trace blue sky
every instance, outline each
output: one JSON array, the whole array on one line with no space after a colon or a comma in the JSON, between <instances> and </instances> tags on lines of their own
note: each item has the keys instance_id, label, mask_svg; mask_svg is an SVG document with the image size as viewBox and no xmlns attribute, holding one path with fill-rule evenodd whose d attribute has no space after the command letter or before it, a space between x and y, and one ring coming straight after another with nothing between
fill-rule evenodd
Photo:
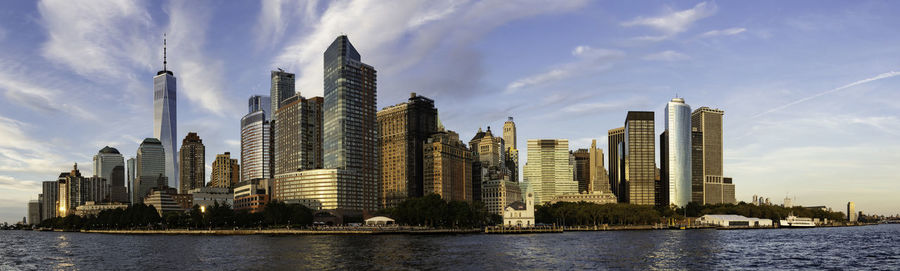
<instances>
[{"instance_id":1,"label":"blue sky","mask_svg":"<svg viewBox=\"0 0 900 271\"><path fill-rule=\"evenodd\" d=\"M163 33L168 33L169 67L178 78L178 133L198 132L207 148L207 165L217 152L239 153L239 118L246 113L246 99L253 94L268 94L268 72L278 66L298 75L297 88L305 97L322 95L322 52L337 35L346 33L368 63L378 70L378 108L402 102L412 91L435 99L444 124L468 140L479 127L492 126L498 131L508 115L517 119L519 146L534 138L568 138L572 149L589 147L591 138L599 139L606 153L606 130L621 126L627 110L656 110L657 133L662 132L662 112L666 102L677 94L693 107L707 106L725 110L725 174L735 179L738 200L748 201L756 193L780 203L787 194L803 205L826 205L841 210L849 200L856 202L857 210L885 214L900 213L897 166L900 162L900 75L900 5L887 1L761 1L745 2L629 1L617 2L572 0L544 1L266 1L260 4L249 1L49 1L9 1L0 12L0 221L21 220L28 200L37 198L41 181L50 180L76 162L89 175L92 156L106 144L117 148L127 156L133 156L141 139L152 136L152 78L161 67Z\"/></svg>"}]
</instances>

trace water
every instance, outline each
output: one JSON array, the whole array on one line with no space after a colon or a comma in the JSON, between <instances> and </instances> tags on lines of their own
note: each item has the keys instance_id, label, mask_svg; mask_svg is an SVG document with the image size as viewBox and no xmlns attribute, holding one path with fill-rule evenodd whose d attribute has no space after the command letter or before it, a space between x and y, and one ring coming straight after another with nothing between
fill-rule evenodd
<instances>
[{"instance_id":1,"label":"water","mask_svg":"<svg viewBox=\"0 0 900 271\"><path fill-rule=\"evenodd\" d=\"M156 270L290 270L305 269L370 270L482 270L574 269L689 270L781 269L832 270L900 270L900 225L872 226L839 228L747 230L720 231L716 230L660 231L570 232L558 234L502 235L469 234L465 235L243 236L198 236L118 235L17 231L0 231L0 270L62 269L97 270L151 269Z\"/></svg>"}]
</instances>

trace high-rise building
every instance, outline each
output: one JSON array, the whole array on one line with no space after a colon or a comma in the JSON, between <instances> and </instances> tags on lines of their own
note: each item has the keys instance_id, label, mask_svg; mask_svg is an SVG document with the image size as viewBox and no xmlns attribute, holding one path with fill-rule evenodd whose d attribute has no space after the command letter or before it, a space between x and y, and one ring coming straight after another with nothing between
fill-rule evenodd
<instances>
[{"instance_id":1,"label":"high-rise building","mask_svg":"<svg viewBox=\"0 0 900 271\"><path fill-rule=\"evenodd\" d=\"M275 114L274 165L274 175L304 170L323 168L322 133L323 125L323 98L317 97L307 99L297 94L284 100Z\"/></svg>"},{"instance_id":2,"label":"high-rise building","mask_svg":"<svg viewBox=\"0 0 900 271\"><path fill-rule=\"evenodd\" d=\"M671 205L683 207L691 200L692 177L691 157L692 153L691 110L682 98L674 98L667 105L665 109L665 129L660 138L661 181L664 205Z\"/></svg>"},{"instance_id":3,"label":"high-rise building","mask_svg":"<svg viewBox=\"0 0 900 271\"><path fill-rule=\"evenodd\" d=\"M486 132L479 129L475 136L469 142L469 149L472 153L473 164L472 169L472 188L474 200L479 201L487 200L480 197L488 194L484 193L483 188L483 183L494 180L502 180L518 182L512 179L511 173L507 165L504 161L509 161L505 158L504 143L503 137L494 137L489 125ZM501 210L506 205L500 206L498 205Z\"/></svg>"},{"instance_id":4,"label":"high-rise building","mask_svg":"<svg viewBox=\"0 0 900 271\"><path fill-rule=\"evenodd\" d=\"M578 184L578 193L589 191L591 169L590 168L590 149L578 149L571 153L574 160L574 177Z\"/></svg>"},{"instance_id":5,"label":"high-rise building","mask_svg":"<svg viewBox=\"0 0 900 271\"><path fill-rule=\"evenodd\" d=\"M216 187L233 189L234 185L240 182L240 166L237 159L232 159L230 156L230 152L226 152L223 154L218 154L212 164L212 172L210 178L209 187Z\"/></svg>"},{"instance_id":6,"label":"high-rise building","mask_svg":"<svg viewBox=\"0 0 900 271\"><path fill-rule=\"evenodd\" d=\"M513 122L513 117L508 117L508 120L504 123L503 132L503 137L505 149L505 154L507 166L511 172L510 176L512 181L517 182L519 181L519 158L517 146L516 126L514 120Z\"/></svg>"},{"instance_id":7,"label":"high-rise building","mask_svg":"<svg viewBox=\"0 0 900 271\"><path fill-rule=\"evenodd\" d=\"M57 212L57 216L62 217L73 214L76 207L82 204L82 191L83 177L78 169L77 163L75 163L72 170L68 172L64 172L60 174L57 180L58 188Z\"/></svg>"},{"instance_id":8,"label":"high-rise building","mask_svg":"<svg viewBox=\"0 0 900 271\"><path fill-rule=\"evenodd\" d=\"M423 148L424 152L424 194L439 194L444 200L463 201L473 201L472 180L472 153L460 139L458 134L452 131L443 131L434 134L427 139Z\"/></svg>"},{"instance_id":9,"label":"high-rise building","mask_svg":"<svg viewBox=\"0 0 900 271\"><path fill-rule=\"evenodd\" d=\"M177 147L176 143L177 137L176 79L172 71L167 70L166 63L165 52L166 48L164 42L164 65L162 70L158 72L154 79L154 137L160 141L166 155L164 162L165 175L168 187L177 187L178 169L176 162L177 160Z\"/></svg>"},{"instance_id":10,"label":"high-rise building","mask_svg":"<svg viewBox=\"0 0 900 271\"><path fill-rule=\"evenodd\" d=\"M699 157L693 159L692 164L692 187L703 186L703 201L697 201L701 204L712 204L723 203L722 193L717 193L711 194L707 192L714 188L721 188L724 174L723 169L723 122L724 110L714 109L706 107L701 107L693 111L691 118L692 131L697 133L692 133L692 139L692 143L700 143L699 148L694 148L692 155L699 153ZM693 201L698 199L699 194L694 194L692 197Z\"/></svg>"},{"instance_id":11,"label":"high-rise building","mask_svg":"<svg viewBox=\"0 0 900 271\"><path fill-rule=\"evenodd\" d=\"M858 220L858 215L855 209L855 203L851 201L852 202L848 202L847 207L847 218L848 222L857 222Z\"/></svg>"},{"instance_id":12,"label":"high-rise building","mask_svg":"<svg viewBox=\"0 0 900 271\"><path fill-rule=\"evenodd\" d=\"M80 179L79 189L79 194L77 197L77 203L75 207L84 205L88 202L102 203L109 202L110 194L110 186L107 180L96 175L91 177L85 177Z\"/></svg>"},{"instance_id":13,"label":"high-rise building","mask_svg":"<svg viewBox=\"0 0 900 271\"><path fill-rule=\"evenodd\" d=\"M598 149L596 139L593 139L589 153L589 177L590 181L586 191L589 193L600 192L614 195L611 190L609 182L609 176L607 171L603 165L604 159L602 149Z\"/></svg>"},{"instance_id":14,"label":"high-rise building","mask_svg":"<svg viewBox=\"0 0 900 271\"><path fill-rule=\"evenodd\" d=\"M39 200L30 200L27 205L27 212L28 216L26 221L29 224L35 225L41 223L41 206L42 202Z\"/></svg>"},{"instance_id":15,"label":"high-rise building","mask_svg":"<svg viewBox=\"0 0 900 271\"><path fill-rule=\"evenodd\" d=\"M241 177L241 181L244 182L256 179L269 179L273 177L274 171L274 141L272 125L273 124L270 97L256 95L249 98L249 112L241 120L241 160L242 166Z\"/></svg>"},{"instance_id":16,"label":"high-rise building","mask_svg":"<svg viewBox=\"0 0 900 271\"><path fill-rule=\"evenodd\" d=\"M135 183L136 175L136 161L134 157L130 157L126 162L127 175L126 182L127 186L126 190L127 196L127 203L132 203L133 196L134 190L133 184Z\"/></svg>"},{"instance_id":17,"label":"high-rise building","mask_svg":"<svg viewBox=\"0 0 900 271\"><path fill-rule=\"evenodd\" d=\"M281 106L284 100L295 95L295 76L293 73L289 73L279 68L275 71L271 71L270 108L271 112L277 111Z\"/></svg>"},{"instance_id":18,"label":"high-rise building","mask_svg":"<svg viewBox=\"0 0 900 271\"><path fill-rule=\"evenodd\" d=\"M425 142L431 134L437 132L437 110L434 105L434 101L428 98L411 93L407 102L387 107L377 112L378 131L380 152L379 204L381 208L390 208L398 206L403 200L413 197L420 197L424 195L423 184L424 180L423 149Z\"/></svg>"},{"instance_id":19,"label":"high-rise building","mask_svg":"<svg viewBox=\"0 0 900 271\"><path fill-rule=\"evenodd\" d=\"M578 193L578 184L573 177L574 169L574 159L570 159L567 139L531 139L527 141L527 161L524 167L524 181L526 188L522 190L529 190L535 192L535 204L542 204L551 200L554 196L566 194L574 194Z\"/></svg>"},{"instance_id":20,"label":"high-rise building","mask_svg":"<svg viewBox=\"0 0 900 271\"><path fill-rule=\"evenodd\" d=\"M41 219L42 221L47 219L52 218L57 216L58 192L59 186L57 181L44 181L42 184L42 204Z\"/></svg>"},{"instance_id":21,"label":"high-rise building","mask_svg":"<svg viewBox=\"0 0 900 271\"><path fill-rule=\"evenodd\" d=\"M624 139L625 131L624 126L608 130L608 146L609 152L608 160L609 182L610 188L614 194L618 197L619 200L624 202L625 196L623 192L624 188L621 184L624 180L623 173L624 175L623 162L624 155L620 155L620 152L624 152Z\"/></svg>"},{"instance_id":22,"label":"high-rise building","mask_svg":"<svg viewBox=\"0 0 900 271\"><path fill-rule=\"evenodd\" d=\"M628 111L625 123L624 154L624 190L625 202L640 205L656 205L656 181L654 112L650 111Z\"/></svg>"},{"instance_id":23,"label":"high-rise building","mask_svg":"<svg viewBox=\"0 0 900 271\"><path fill-rule=\"evenodd\" d=\"M484 203L485 209L488 213L502 215L505 207L512 203L523 199L522 195L525 188L520 186L520 183L509 180L508 176L504 177L498 175L497 172L492 172L489 176L485 176L485 180L482 185L481 196L481 201ZM534 204L538 204L536 200Z\"/></svg>"},{"instance_id":24,"label":"high-rise building","mask_svg":"<svg viewBox=\"0 0 900 271\"><path fill-rule=\"evenodd\" d=\"M93 171L96 176L106 179L110 186L109 201L114 202L126 203L129 201L128 196L128 192L125 183L125 164L124 158L117 149L107 146L98 152L93 158Z\"/></svg>"},{"instance_id":25,"label":"high-rise building","mask_svg":"<svg viewBox=\"0 0 900 271\"><path fill-rule=\"evenodd\" d=\"M324 53L324 168L331 168L347 170L349 174L359 177L338 181L348 181L337 186L341 195L346 197L350 205L345 207L359 210L373 210L377 207L378 163L378 142L376 113L377 109L376 90L376 71L372 66L362 63L360 55L345 35L336 38ZM338 208L344 207L339 200Z\"/></svg>"},{"instance_id":26,"label":"high-rise building","mask_svg":"<svg viewBox=\"0 0 900 271\"><path fill-rule=\"evenodd\" d=\"M704 179L703 175L703 137L698 127L692 125L691 140L692 141L691 148L691 162L692 164L691 169L691 182L692 194L691 201L700 204L704 204L705 200L705 189L703 179Z\"/></svg>"},{"instance_id":27,"label":"high-rise building","mask_svg":"<svg viewBox=\"0 0 900 271\"><path fill-rule=\"evenodd\" d=\"M194 132L189 132L183 140L179 153L179 158L180 174L178 192L183 194L190 190L205 186L205 148L200 137Z\"/></svg>"},{"instance_id":28,"label":"high-rise building","mask_svg":"<svg viewBox=\"0 0 900 271\"><path fill-rule=\"evenodd\" d=\"M161 142L155 138L146 138L140 145L137 151L136 160L136 176L132 185L132 204L143 203L143 198L147 196L153 188L159 188L167 186L168 182L165 173L165 161L167 155Z\"/></svg>"}]
</instances>

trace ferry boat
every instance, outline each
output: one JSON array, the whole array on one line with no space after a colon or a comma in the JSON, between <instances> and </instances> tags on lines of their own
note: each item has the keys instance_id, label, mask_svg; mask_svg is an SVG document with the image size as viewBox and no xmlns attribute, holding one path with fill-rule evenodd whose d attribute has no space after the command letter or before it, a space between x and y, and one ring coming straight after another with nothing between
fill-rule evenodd
<instances>
[{"instance_id":1,"label":"ferry boat","mask_svg":"<svg viewBox=\"0 0 900 271\"><path fill-rule=\"evenodd\" d=\"M816 226L811 218L807 218L797 217L791 214L784 219L780 220L779 227L792 228L810 228Z\"/></svg>"}]
</instances>

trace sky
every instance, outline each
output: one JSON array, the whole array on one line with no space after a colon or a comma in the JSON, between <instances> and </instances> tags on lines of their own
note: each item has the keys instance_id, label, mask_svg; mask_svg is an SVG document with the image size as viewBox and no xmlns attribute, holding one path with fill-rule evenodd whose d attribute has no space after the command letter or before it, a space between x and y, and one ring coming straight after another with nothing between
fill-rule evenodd
<instances>
[{"instance_id":1,"label":"sky","mask_svg":"<svg viewBox=\"0 0 900 271\"><path fill-rule=\"evenodd\" d=\"M789 196L802 205L824 205L843 211L850 200L864 213L900 214L898 166L900 162L900 45L900 4L889 1L596 1L574 0L542 1L213 1L40 1L8 1L0 11L0 221L20 221L26 214L26 203L41 192L40 182L51 180L77 163L83 174L91 175L92 156L108 144L131 158L144 137L152 137L152 78L162 67L163 34L168 38L168 66L177 76L178 138L196 131L206 144L207 172L216 153L240 153L240 118L246 113L248 96L269 93L269 72L279 67L297 74L297 91L308 97L323 95L323 52L335 37L346 33L366 63L378 70L378 108L404 102L412 91L435 100L443 124L467 142L479 128L500 132L508 115L516 119L519 149L523 149L528 139L549 138L570 139L570 149L587 148L595 138L606 154L606 131L623 125L628 110L656 111L656 134L663 132L663 110L670 98L681 97L694 109L704 106L725 110L725 175L735 178L737 201L748 201L757 194L779 203ZM522 150L521 165L528 158Z\"/></svg>"}]
</instances>

